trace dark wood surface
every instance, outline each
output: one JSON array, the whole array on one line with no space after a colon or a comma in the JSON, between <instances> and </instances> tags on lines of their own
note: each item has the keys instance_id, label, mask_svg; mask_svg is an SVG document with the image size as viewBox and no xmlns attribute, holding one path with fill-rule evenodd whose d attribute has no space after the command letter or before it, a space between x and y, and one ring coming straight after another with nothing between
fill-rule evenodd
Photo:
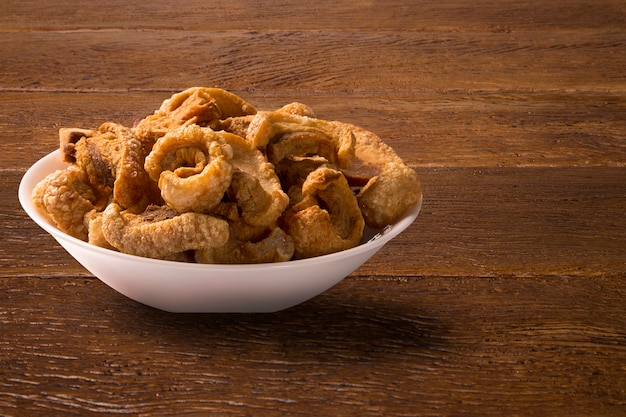
<instances>
[{"instance_id":1,"label":"dark wood surface","mask_svg":"<svg viewBox=\"0 0 626 417\"><path fill-rule=\"evenodd\" d=\"M215 1L139 2L104 0L93 2L4 1L0 6L0 416L102 415L183 416L329 415L432 416L626 416L626 49L626 3L615 0L554 2L536 1L452 1L330 2ZM17 200L18 183L28 166L57 147L58 127L93 127L110 120L128 124L152 112L168 95L194 85L221 87L235 92L258 107L272 109L297 99L310 105L320 117L355 123L378 133L420 174L424 192L424 208L415 223L362 267L326 293L284 312L258 315L170 314L141 305L116 293L87 272L24 214Z\"/></svg>"}]
</instances>

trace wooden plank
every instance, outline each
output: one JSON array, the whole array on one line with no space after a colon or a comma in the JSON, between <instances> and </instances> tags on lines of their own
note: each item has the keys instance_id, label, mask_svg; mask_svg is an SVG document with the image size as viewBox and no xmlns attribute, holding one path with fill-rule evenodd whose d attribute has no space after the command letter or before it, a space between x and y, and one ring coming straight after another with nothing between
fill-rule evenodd
<instances>
[{"instance_id":1,"label":"wooden plank","mask_svg":"<svg viewBox=\"0 0 626 417\"><path fill-rule=\"evenodd\" d=\"M394 260L381 266L387 268L396 262L408 271L426 271L433 275L459 272L477 276L571 275L596 276L612 271L624 271L626 267L626 236L622 213L626 212L626 170L622 168L527 168L479 169L436 169L425 174L420 170L424 183L424 204L422 212L403 246L388 250L396 255L405 256L409 261ZM391 253L383 253L379 259L385 259Z\"/></svg>"},{"instance_id":2,"label":"wooden plank","mask_svg":"<svg viewBox=\"0 0 626 417\"><path fill-rule=\"evenodd\" d=\"M543 29L530 29L511 32L473 31L389 31L375 32L333 31L244 31L206 32L201 31L125 30L50 32L8 32L0 37L3 58L0 64L0 90L96 91L161 90L180 90L190 85L215 85L234 90L288 91L295 95L307 91L345 92L360 94L376 91L382 95L401 92L511 92L511 85L518 92L547 91L592 91L622 93L626 90L626 80L621 69L626 66L626 48L622 31L610 27L583 29L553 29L548 37Z\"/></svg>"},{"instance_id":3,"label":"wooden plank","mask_svg":"<svg viewBox=\"0 0 626 417\"><path fill-rule=\"evenodd\" d=\"M587 279L544 277L522 279L438 278L381 282L347 280L312 301L280 313L265 315L213 315L164 313L132 302L93 280L76 278L12 278L0 280L3 303L0 368L0 409L4 415L46 416L53 414L90 416L126 414L159 416L215 414L227 416L251 415L377 415L394 416L463 415L589 415L620 416L626 406L626 338L623 275Z\"/></svg>"},{"instance_id":4,"label":"wooden plank","mask_svg":"<svg viewBox=\"0 0 626 417\"><path fill-rule=\"evenodd\" d=\"M173 3L166 0L159 0L146 3L131 3L121 0L82 2L79 7L72 0L59 0L52 4L35 0L12 1L6 0L0 6L0 26L7 30L72 30L134 28L138 29L199 30L219 31L224 30L322 30L337 29L382 30L402 28L407 30L463 28L469 30L488 28L495 31L505 31L531 27L550 28L555 26L568 27L623 27L626 14L623 3L619 0L599 0L592 3L584 0L571 0L566 3L533 0L520 3L515 0L503 0L496 3L486 0L471 1L455 0L444 2L430 0L410 1L390 0L383 3L371 1L336 2L325 0L313 2L278 2L270 0L259 0L252 2L241 0L215 0L209 4L200 0L183 0Z\"/></svg>"},{"instance_id":5,"label":"wooden plank","mask_svg":"<svg viewBox=\"0 0 626 417\"><path fill-rule=\"evenodd\" d=\"M134 2L111 0L92 2L9 0L0 3L0 290L0 416L205 415L514 416L595 415L623 417L626 406L626 290L626 98L626 7L622 0L552 2L503 0L301 2L197 0ZM269 315L171 314L148 308L123 297L87 273L25 215L16 199L17 184L28 166L57 146L56 131L62 126L95 126L110 119L128 124L154 110L170 94L193 85L219 86L236 92L259 107L274 108L297 99L313 106L320 117L352 122L379 133L421 175L425 198L422 212L414 224L355 273L325 293L293 309Z\"/></svg>"},{"instance_id":6,"label":"wooden plank","mask_svg":"<svg viewBox=\"0 0 626 417\"><path fill-rule=\"evenodd\" d=\"M618 94L472 94L421 95L395 94L380 98L339 94L300 95L296 92L238 91L234 92L261 109L271 110L293 101L300 101L310 105L320 118L350 122L372 130L393 147L411 167L439 167L578 166L607 166L618 167L626 165L626 97ZM23 171L34 162L57 147L59 127L83 127L94 128L108 120L131 126L134 120L152 113L171 92L134 92L125 93L71 93L15 92L0 94L0 138L6 149L0 155L0 169Z\"/></svg>"},{"instance_id":7,"label":"wooden plank","mask_svg":"<svg viewBox=\"0 0 626 417\"><path fill-rule=\"evenodd\" d=\"M601 276L626 271L626 216L626 168L507 168L438 168L417 170L423 183L424 201L422 212L414 224L357 271L355 275L408 277L415 276ZM0 215L4 224L3 241L7 243L0 250L0 269L3 276L22 275L34 270L43 275L84 272L51 238L47 236L22 212L14 195L19 175L11 172L5 175L9 185L0 189L0 201L4 201Z\"/></svg>"}]
</instances>

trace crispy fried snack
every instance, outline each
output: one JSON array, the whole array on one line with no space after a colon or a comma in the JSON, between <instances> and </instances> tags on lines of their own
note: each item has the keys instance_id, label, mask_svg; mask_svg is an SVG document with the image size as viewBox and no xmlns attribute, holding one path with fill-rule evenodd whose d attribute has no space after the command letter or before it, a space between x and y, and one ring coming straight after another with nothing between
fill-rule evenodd
<instances>
[{"instance_id":1,"label":"crispy fried snack","mask_svg":"<svg viewBox=\"0 0 626 417\"><path fill-rule=\"evenodd\" d=\"M63 161L66 162L72 163L76 162L75 155L75 146L78 141L83 138L92 136L98 133L96 130L77 128L59 128L59 135L60 149Z\"/></svg>"},{"instance_id":2,"label":"crispy fried snack","mask_svg":"<svg viewBox=\"0 0 626 417\"><path fill-rule=\"evenodd\" d=\"M289 203L289 199L282 188L273 166L256 147L241 137L233 134L221 133L233 150L232 162L234 169L232 180L225 197L210 213L225 219L230 223L230 239L224 246L199 250L195 251L195 260L200 263L219 263L223 264L280 262L289 260L293 256L294 248L292 239L281 229L277 227L277 221Z\"/></svg>"},{"instance_id":3,"label":"crispy fried snack","mask_svg":"<svg viewBox=\"0 0 626 417\"><path fill-rule=\"evenodd\" d=\"M415 171L401 163L389 162L384 165L380 174L370 179L357 196L358 203L367 225L374 228L382 228L392 223L409 208L418 203L420 192L420 181Z\"/></svg>"},{"instance_id":4,"label":"crispy fried snack","mask_svg":"<svg viewBox=\"0 0 626 417\"><path fill-rule=\"evenodd\" d=\"M354 162L356 140L350 128L345 124L308 117L283 111L267 112L263 111L256 114L250 123L245 137L260 149L267 150L268 158L272 163L276 164L285 157L292 156L305 156L322 153L324 157L337 163L341 167L348 167Z\"/></svg>"},{"instance_id":5,"label":"crispy fried snack","mask_svg":"<svg viewBox=\"0 0 626 417\"><path fill-rule=\"evenodd\" d=\"M190 125L170 132L159 139L145 161L145 168L151 178L158 182L162 197L168 204L181 213L190 211L205 212L216 206L222 199L231 182L233 173L232 159L233 151L230 145L225 142L223 136L209 129L203 129L196 125Z\"/></svg>"},{"instance_id":6,"label":"crispy fried snack","mask_svg":"<svg viewBox=\"0 0 626 417\"><path fill-rule=\"evenodd\" d=\"M286 231L293 238L295 247L294 258L305 258L327 254L355 247L360 243L363 234L364 222L355 197L347 181L341 172L327 167L321 167L309 174L302 186L302 199L287 210L283 219Z\"/></svg>"},{"instance_id":7,"label":"crispy fried snack","mask_svg":"<svg viewBox=\"0 0 626 417\"><path fill-rule=\"evenodd\" d=\"M351 124L344 123L346 127L352 131L355 137L355 157L350 165L341 170L353 186L363 186L373 177L380 174L385 164L389 162L399 163L403 163L402 159L397 155L395 151L378 136L372 132Z\"/></svg>"},{"instance_id":8,"label":"crispy fried snack","mask_svg":"<svg viewBox=\"0 0 626 417\"><path fill-rule=\"evenodd\" d=\"M49 175L33 190L33 201L65 232L95 245L141 256L171 260L210 263L253 263L278 262L327 254L357 246L361 241L364 227L382 228L395 221L420 199L420 183L416 173L386 144L375 134L352 124L318 119L310 107L296 101L273 111L260 111L240 97L221 89L193 87L171 96L153 113L130 128L114 123L104 123L97 129L62 128L59 132L61 155L71 167Z\"/></svg>"},{"instance_id":9,"label":"crispy fried snack","mask_svg":"<svg viewBox=\"0 0 626 417\"><path fill-rule=\"evenodd\" d=\"M268 144L266 151L268 160L275 164L279 164L284 158L305 157L311 155L322 157L335 167L339 164L337 151L334 142L327 136L321 133L308 131L309 132L300 132L286 133L275 143Z\"/></svg>"},{"instance_id":10,"label":"crispy fried snack","mask_svg":"<svg viewBox=\"0 0 626 417\"><path fill-rule=\"evenodd\" d=\"M121 252L139 256L161 259L189 250L208 248L224 245L228 241L229 233L228 223L224 220L211 216L194 212L180 213L168 206L150 206L142 214L136 214L123 210L117 203L112 203L103 211L101 230L106 241Z\"/></svg>"},{"instance_id":11,"label":"crispy fried snack","mask_svg":"<svg viewBox=\"0 0 626 417\"><path fill-rule=\"evenodd\" d=\"M93 210L97 199L95 192L88 183L88 179L84 172L74 164L63 170L58 170L50 174L35 187L32 194L32 198L35 205L49 215L59 229L72 236L83 240L87 240L87 227L83 220L85 214Z\"/></svg>"},{"instance_id":12,"label":"crispy fried snack","mask_svg":"<svg viewBox=\"0 0 626 417\"><path fill-rule=\"evenodd\" d=\"M173 95L164 101L158 110L151 115L141 120L134 128L135 133L141 138L148 142L153 142L170 131L180 127L192 125L207 126L220 120L248 115L252 115L256 113L255 107L236 95L222 89L216 88L193 87Z\"/></svg>"},{"instance_id":13,"label":"crispy fried snack","mask_svg":"<svg viewBox=\"0 0 626 417\"><path fill-rule=\"evenodd\" d=\"M221 120L215 120L210 123L210 128L216 131L222 131L234 134L241 137L245 137L250 123L254 116L252 115L247 115L245 116L231 117Z\"/></svg>"},{"instance_id":14,"label":"crispy fried snack","mask_svg":"<svg viewBox=\"0 0 626 417\"><path fill-rule=\"evenodd\" d=\"M290 260L294 253L294 247L293 240L280 227L274 227L268 235L257 241L241 241L233 237L233 231L231 228L231 237L227 243L223 246L212 248L201 249L195 251L195 260L199 263L242 264L261 263L282 262Z\"/></svg>"},{"instance_id":15,"label":"crispy fried snack","mask_svg":"<svg viewBox=\"0 0 626 417\"><path fill-rule=\"evenodd\" d=\"M316 118L315 114L311 107L305 104L298 102L292 102L276 110L278 112L288 113L289 114L303 116L311 118Z\"/></svg>"},{"instance_id":16,"label":"crispy fried snack","mask_svg":"<svg viewBox=\"0 0 626 417\"><path fill-rule=\"evenodd\" d=\"M289 203L289 198L283 191L281 184L272 164L268 162L265 156L249 142L242 138L233 134L222 133L222 136L233 151L232 162L234 169L231 183L227 191L228 201L235 202L239 210L241 219L249 225L266 227L276 222Z\"/></svg>"},{"instance_id":17,"label":"crispy fried snack","mask_svg":"<svg viewBox=\"0 0 626 417\"><path fill-rule=\"evenodd\" d=\"M85 214L84 219L85 223L88 228L88 242L90 244L108 249L118 250L108 242L104 236L102 229L103 221L102 219L103 215L103 211L98 211L95 209Z\"/></svg>"},{"instance_id":18,"label":"crispy fried snack","mask_svg":"<svg viewBox=\"0 0 626 417\"><path fill-rule=\"evenodd\" d=\"M254 115L248 114L249 115L230 117L223 119L215 119L210 122L208 126L214 130L222 130L245 138L250 124L254 118ZM303 103L293 102L282 107L275 111L296 115L314 118L315 114L311 108Z\"/></svg>"},{"instance_id":19,"label":"crispy fried snack","mask_svg":"<svg viewBox=\"0 0 626 417\"><path fill-rule=\"evenodd\" d=\"M285 191L286 189L288 193L293 188L301 188L308 175L315 170L323 166L334 168L325 158L317 156L313 156L309 157L292 157L284 159L276 165L275 170Z\"/></svg>"},{"instance_id":20,"label":"crispy fried snack","mask_svg":"<svg viewBox=\"0 0 626 417\"><path fill-rule=\"evenodd\" d=\"M124 208L141 212L150 204L160 204L159 192L156 182L151 180L143 167L145 158L145 153L140 141L136 138L130 129L115 123L104 123L99 128L97 132L89 136L84 136L74 144L74 156L78 167L87 175L89 184L96 190L100 203L97 207L101 210L108 202L111 197Z\"/></svg>"},{"instance_id":21,"label":"crispy fried snack","mask_svg":"<svg viewBox=\"0 0 626 417\"><path fill-rule=\"evenodd\" d=\"M351 186L355 187L364 186L357 197L366 224L373 228L383 228L394 221L409 208L417 204L421 191L419 178L414 170L406 165L390 146L386 144L375 134L357 126L346 124L355 135L355 158L351 165L342 169Z\"/></svg>"}]
</instances>

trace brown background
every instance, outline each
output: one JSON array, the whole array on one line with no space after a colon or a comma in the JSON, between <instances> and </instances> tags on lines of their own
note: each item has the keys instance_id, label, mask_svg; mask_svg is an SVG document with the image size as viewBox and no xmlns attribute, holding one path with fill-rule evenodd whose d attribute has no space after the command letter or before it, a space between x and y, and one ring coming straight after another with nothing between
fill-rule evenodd
<instances>
[{"instance_id":1,"label":"brown background","mask_svg":"<svg viewBox=\"0 0 626 417\"><path fill-rule=\"evenodd\" d=\"M221 415L548 416L623 416L626 412L626 7L623 1L421 1L283 2L260 0L145 2L104 0L84 2L3 1L0 5L0 239L0 416L98 415ZM170 94L196 85L221 87L235 92L261 109L272 109L295 100L311 105L319 117L355 123L378 133L421 175L425 206L414 224L370 261L331 290L293 309L270 315L167 314L130 301L92 277L24 214L16 198L18 184L27 167L57 146L58 127L93 127L110 120L127 124L154 111Z\"/></svg>"}]
</instances>

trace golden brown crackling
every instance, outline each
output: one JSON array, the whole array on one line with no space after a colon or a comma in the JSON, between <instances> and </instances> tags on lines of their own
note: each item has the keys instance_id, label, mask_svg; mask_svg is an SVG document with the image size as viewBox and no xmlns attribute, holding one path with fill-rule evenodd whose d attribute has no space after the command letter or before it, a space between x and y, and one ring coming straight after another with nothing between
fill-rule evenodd
<instances>
[{"instance_id":1,"label":"golden brown crackling","mask_svg":"<svg viewBox=\"0 0 626 417\"><path fill-rule=\"evenodd\" d=\"M59 128L59 148L64 162L72 163L76 161L75 156L75 144L84 137L90 137L97 133L97 130L78 128Z\"/></svg>"},{"instance_id":2,"label":"golden brown crackling","mask_svg":"<svg viewBox=\"0 0 626 417\"><path fill-rule=\"evenodd\" d=\"M230 117L223 119L218 119L214 120L207 126L216 131L223 131L237 135L241 137L245 137L250 123L254 116L252 115L246 115L244 116Z\"/></svg>"},{"instance_id":3,"label":"golden brown crackling","mask_svg":"<svg viewBox=\"0 0 626 417\"><path fill-rule=\"evenodd\" d=\"M340 171L326 167L320 167L308 175L301 188L301 199L288 209L283 219L286 231L293 238L295 247L294 258L305 258L327 254L355 247L361 242L364 226L364 221L358 206L357 201L347 181Z\"/></svg>"},{"instance_id":4,"label":"golden brown crackling","mask_svg":"<svg viewBox=\"0 0 626 417\"><path fill-rule=\"evenodd\" d=\"M241 116L234 116L222 119L213 119L207 126L217 131L221 130L235 134L246 139L249 126L254 118L254 114L248 114ZM315 118L315 115L313 111L308 105L298 102L292 102L276 110L276 111L290 114Z\"/></svg>"},{"instance_id":5,"label":"golden brown crackling","mask_svg":"<svg viewBox=\"0 0 626 417\"><path fill-rule=\"evenodd\" d=\"M381 173L370 179L357 196L358 203L366 223L370 227L381 229L394 222L408 209L416 205L421 195L421 188L419 179L415 171L402 163L388 162L382 168Z\"/></svg>"},{"instance_id":6,"label":"golden brown crackling","mask_svg":"<svg viewBox=\"0 0 626 417\"><path fill-rule=\"evenodd\" d=\"M111 203L104 211L102 217L102 232L107 242L123 253L152 258L163 259L172 255L186 251L224 245L228 241L229 233L228 223L224 220L201 213L189 212L180 214L168 206L150 206L143 213L137 214L124 210L115 203Z\"/></svg>"},{"instance_id":7,"label":"golden brown crackling","mask_svg":"<svg viewBox=\"0 0 626 417\"><path fill-rule=\"evenodd\" d=\"M235 183L229 188L228 193L231 199L236 203L241 213L241 218L247 223L254 226L267 226L273 224L281 215L289 203L289 199L283 190L282 186L273 166L267 159L264 154L251 143L243 138L234 134L222 133L224 140L231 146L233 153L232 162L234 170L239 173L234 175Z\"/></svg>"},{"instance_id":8,"label":"golden brown crackling","mask_svg":"<svg viewBox=\"0 0 626 417\"><path fill-rule=\"evenodd\" d=\"M94 209L87 213L84 218L86 224L88 228L88 243L100 247L113 250L118 250L110 244L106 239L102 231L102 218L103 212Z\"/></svg>"},{"instance_id":9,"label":"golden brown crackling","mask_svg":"<svg viewBox=\"0 0 626 417\"><path fill-rule=\"evenodd\" d=\"M196 260L201 263L260 263L285 261L291 259L294 251L292 239L277 226L277 221L289 203L289 198L284 192L273 166L267 159L252 143L237 135L221 132L222 136L233 150L232 164L234 169L231 184L226 193L226 198L211 210L211 214L222 217L228 221L230 228L230 235L228 243L221 247L203 249L196 252Z\"/></svg>"},{"instance_id":10,"label":"golden brown crackling","mask_svg":"<svg viewBox=\"0 0 626 417\"><path fill-rule=\"evenodd\" d=\"M364 185L373 177L379 174L382 170L385 164L389 162L399 163L403 163L402 159L396 153L393 148L386 143L376 134L361 127L347 123L343 123L347 128L351 130L355 137L355 157L350 165L341 169L346 176L352 186L360 186Z\"/></svg>"},{"instance_id":11,"label":"golden brown crackling","mask_svg":"<svg viewBox=\"0 0 626 417\"><path fill-rule=\"evenodd\" d=\"M316 156L312 156L308 157L294 157L282 159L275 167L276 173L279 178L284 190L289 190L293 187L301 187L309 173L322 166L330 166L328 160L322 157Z\"/></svg>"},{"instance_id":12,"label":"golden brown crackling","mask_svg":"<svg viewBox=\"0 0 626 417\"><path fill-rule=\"evenodd\" d=\"M250 123L245 138L250 141L258 148L264 150L270 145L276 145L291 134L298 133L308 133L313 136L324 137L334 145L335 160L340 167L350 166L353 162L355 154L355 138L349 126L338 122L328 121L286 112L276 111L272 112L260 111L254 117ZM295 155L295 153L284 152L285 156L290 155Z\"/></svg>"},{"instance_id":13,"label":"golden brown crackling","mask_svg":"<svg viewBox=\"0 0 626 417\"><path fill-rule=\"evenodd\" d=\"M356 140L355 149L355 157L351 165L342 169L350 184L355 187L362 187L357 197L366 224L373 228L382 228L396 221L407 209L416 205L421 195L421 187L418 175L413 169L406 165L393 149L374 133L354 125L346 124L353 132Z\"/></svg>"},{"instance_id":14,"label":"golden brown crackling","mask_svg":"<svg viewBox=\"0 0 626 417\"><path fill-rule=\"evenodd\" d=\"M145 158L145 169L150 177L158 183L164 201L181 213L189 211L207 212L217 205L222 199L231 182L233 170L232 162L233 154L231 146L227 144L221 135L209 129L204 129L196 125L190 125L170 132L158 139L149 155Z\"/></svg>"},{"instance_id":15,"label":"golden brown crackling","mask_svg":"<svg viewBox=\"0 0 626 417\"><path fill-rule=\"evenodd\" d=\"M290 260L294 253L294 247L293 240L280 227L274 227L266 236L254 241L242 241L234 238L234 233L231 227L231 237L226 245L218 247L202 249L195 251L195 260L199 263L238 264L248 264L282 262Z\"/></svg>"},{"instance_id":16,"label":"golden brown crackling","mask_svg":"<svg viewBox=\"0 0 626 417\"><path fill-rule=\"evenodd\" d=\"M97 191L100 201L99 206L101 210L108 202L111 197L123 207L141 211L149 204L161 203L156 182L152 181L144 169L145 152L141 143L130 129L115 123L103 123L95 134L81 138L75 145L75 156L77 166L85 172L91 185Z\"/></svg>"},{"instance_id":17,"label":"golden brown crackling","mask_svg":"<svg viewBox=\"0 0 626 417\"><path fill-rule=\"evenodd\" d=\"M65 169L56 171L50 174L43 180L37 184L32 193L32 198L35 205L49 216L61 231L79 239L86 240L88 231L84 221L84 215L94 209L94 204L97 200L96 195L88 182L86 175L74 164Z\"/></svg>"},{"instance_id":18,"label":"golden brown crackling","mask_svg":"<svg viewBox=\"0 0 626 417\"><path fill-rule=\"evenodd\" d=\"M147 141L155 141L169 131L194 124L201 126L209 126L219 120L255 114L256 108L235 94L219 88L192 87L181 92L174 94L163 102L159 108L152 114L143 119L135 126L134 130L139 137Z\"/></svg>"},{"instance_id":19,"label":"golden brown crackling","mask_svg":"<svg viewBox=\"0 0 626 417\"><path fill-rule=\"evenodd\" d=\"M294 102L287 104L276 110L277 112L281 112L295 115L304 116L311 118L316 118L315 114L312 108L304 103L298 102Z\"/></svg>"},{"instance_id":20,"label":"golden brown crackling","mask_svg":"<svg viewBox=\"0 0 626 417\"><path fill-rule=\"evenodd\" d=\"M284 158L304 157L314 155L326 159L330 164L335 165L339 162L335 143L332 139L320 132L307 131L301 132L284 133L277 141L267 145L266 152L268 160L275 165L279 164Z\"/></svg>"}]
</instances>

